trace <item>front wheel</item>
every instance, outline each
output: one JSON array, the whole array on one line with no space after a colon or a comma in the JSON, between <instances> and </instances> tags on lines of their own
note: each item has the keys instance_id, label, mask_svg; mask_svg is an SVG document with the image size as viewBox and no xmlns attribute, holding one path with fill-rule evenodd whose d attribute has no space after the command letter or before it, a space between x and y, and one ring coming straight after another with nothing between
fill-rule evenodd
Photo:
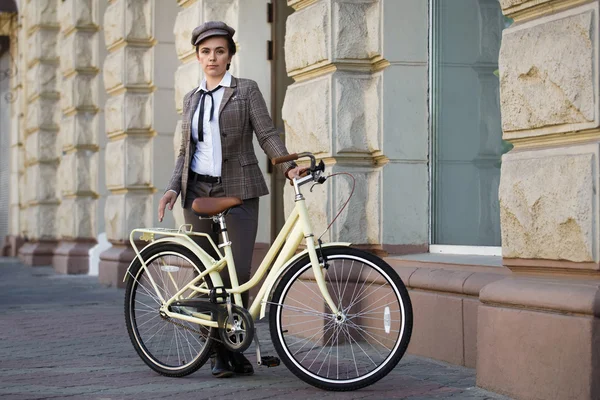
<instances>
[{"instance_id":1,"label":"front wheel","mask_svg":"<svg viewBox=\"0 0 600 400\"><path fill-rule=\"evenodd\" d=\"M413 319L411 302L406 287L395 271L381 259L367 252L345 247L323 248L329 267L323 271L328 290L340 312L334 315L324 300L315 280L311 263L307 256L300 259L285 273L275 289L270 306L270 331L272 340L279 355L289 369L302 380L321 389L340 391L355 390L372 384L387 375L397 364L405 352L411 336Z\"/></svg>"}]
</instances>

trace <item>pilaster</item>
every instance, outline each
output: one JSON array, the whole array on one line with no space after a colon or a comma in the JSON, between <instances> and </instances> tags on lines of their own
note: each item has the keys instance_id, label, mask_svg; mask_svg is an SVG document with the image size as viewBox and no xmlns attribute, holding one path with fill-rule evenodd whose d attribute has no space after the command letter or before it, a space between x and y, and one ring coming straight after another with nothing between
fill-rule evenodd
<instances>
[{"instance_id":1,"label":"pilaster","mask_svg":"<svg viewBox=\"0 0 600 400\"><path fill-rule=\"evenodd\" d=\"M19 37L23 35L22 24L19 20L19 14L0 13L0 34L9 37L10 64L9 69L9 91L4 100L5 104L10 104L10 111L9 118L10 122L8 144L9 142L9 159L7 164L9 173L8 183L9 187L8 194L8 233L0 250L0 255L16 257L23 242L22 232L20 228L20 214L21 206L19 198L19 178L23 173L22 157L20 157L21 143L19 139L19 115L22 105L19 101L19 96L23 97L22 92L22 66L19 61Z\"/></svg>"},{"instance_id":2,"label":"pilaster","mask_svg":"<svg viewBox=\"0 0 600 400\"><path fill-rule=\"evenodd\" d=\"M287 1L296 10L287 20L285 51L287 73L296 81L288 88L282 113L286 128L286 144L290 152L309 151L324 159L330 172L351 172L357 180L352 199L325 238L333 241L342 239L375 250L381 250L382 236L381 232L382 168L386 161L382 148L383 94L382 72L389 64L382 56L381 19L383 3L377 0L359 2L338 0L300 1ZM320 234L352 191L352 183L346 176L339 176L332 184L319 187L307 199L313 205L315 233ZM286 187L286 214L292 208L290 188Z\"/></svg>"},{"instance_id":3,"label":"pilaster","mask_svg":"<svg viewBox=\"0 0 600 400\"><path fill-rule=\"evenodd\" d=\"M114 253L124 254L130 251L128 243L129 233L134 227L151 226L153 213L152 196L155 190L151 179L152 163L152 141L155 136L153 110L155 86L153 80L154 75L155 27L155 0L111 0L104 13L103 22L105 43L108 53L103 66L104 85L107 95L104 111L106 134L108 138L105 154L106 185L109 191L105 206L104 218L107 238L114 246L100 255L99 276L100 283L117 286L122 280L125 269L132 258L115 256Z\"/></svg>"},{"instance_id":4,"label":"pilaster","mask_svg":"<svg viewBox=\"0 0 600 400\"><path fill-rule=\"evenodd\" d=\"M57 84L59 58L57 44L59 31L58 14L58 0L45 1L27 1L24 5L24 12L27 16L26 35L28 51L24 51L26 66L26 89L23 93L27 103L24 125L25 135L24 139L26 184L21 187L24 195L23 199L27 204L27 237L33 242L20 249L19 254L23 262L29 265L50 265L57 238L56 219L59 200L56 195L57 173L59 162L57 143L60 119L59 90Z\"/></svg>"},{"instance_id":5,"label":"pilaster","mask_svg":"<svg viewBox=\"0 0 600 400\"><path fill-rule=\"evenodd\" d=\"M504 30L500 58L500 96L504 139L512 143L515 148L503 157L499 192L504 264L513 271L512 277L484 287L479 298L483 304L479 309L477 379L478 385L519 398L570 399L594 399L600 397L600 384L593 377L600 375L600 338L598 300L600 294L599 215L600 199L597 192L600 148L600 104L597 89L599 82L599 2L505 0L500 2L504 13L520 22ZM509 334L498 327L512 327Z\"/></svg>"},{"instance_id":6,"label":"pilaster","mask_svg":"<svg viewBox=\"0 0 600 400\"><path fill-rule=\"evenodd\" d=\"M61 30L59 35L61 87L61 116L60 149L62 156L58 172L59 180L58 190L61 202L58 212L58 231L61 240L53 258L54 268L61 273L74 274L88 272L88 250L95 244L96 224L96 210L98 163L98 147L97 114L99 109L97 88L98 62L98 0L66 0L59 5L59 19Z\"/></svg>"}]
</instances>

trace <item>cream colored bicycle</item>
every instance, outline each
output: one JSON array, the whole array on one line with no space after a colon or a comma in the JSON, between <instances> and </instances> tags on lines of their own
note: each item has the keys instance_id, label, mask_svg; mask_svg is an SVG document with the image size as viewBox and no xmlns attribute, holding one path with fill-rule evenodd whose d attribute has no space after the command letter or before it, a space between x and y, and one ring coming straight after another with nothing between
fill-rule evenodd
<instances>
[{"instance_id":1,"label":"cream colored bicycle","mask_svg":"<svg viewBox=\"0 0 600 400\"><path fill-rule=\"evenodd\" d=\"M195 372L208 360L213 342L221 342L229 351L244 352L255 341L258 365L276 366L280 359L262 356L253 321L265 317L268 309L271 338L278 355L292 372L307 383L326 390L354 390L374 383L389 373L397 364L405 352L412 332L412 307L406 287L395 271L383 260L369 253L349 247L349 243L322 243L314 238L308 210L300 188L306 184L325 183L324 162L317 164L312 153L301 153L273 159L274 164L306 157L311 160L306 176L293 180L295 195L295 207L258 269L249 282L239 286L225 222L227 210L242 203L238 198L203 198L195 200L193 208L200 217L211 218L219 228L222 242L217 246L208 235L192 231L188 224L176 230L160 229L136 229L131 232L130 241L137 254L126 273L125 316L128 332L135 349L144 362L155 371L166 376L183 376ZM243 308L241 294L258 284L266 274L265 280L249 309ZM219 257L213 258L193 240L197 236L205 236ZM224 288L220 273L226 268L232 287ZM137 246L138 240L151 242L140 251ZM306 250L295 254L304 238Z\"/></svg>"}]
</instances>

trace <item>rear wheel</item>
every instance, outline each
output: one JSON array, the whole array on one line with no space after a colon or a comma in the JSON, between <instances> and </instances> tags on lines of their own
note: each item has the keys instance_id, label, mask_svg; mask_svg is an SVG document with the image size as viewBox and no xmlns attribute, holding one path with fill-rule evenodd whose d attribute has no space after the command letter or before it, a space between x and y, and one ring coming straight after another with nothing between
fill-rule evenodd
<instances>
[{"instance_id":1,"label":"rear wheel","mask_svg":"<svg viewBox=\"0 0 600 400\"><path fill-rule=\"evenodd\" d=\"M171 319L159 313L161 302L149 279L151 275L165 301L171 297L204 270L203 265L193 253L184 246L173 244L163 243L147 247L141 253L148 269L143 269L141 263L137 257L131 267L127 281L125 297L125 316L127 328L131 341L137 353L148 366L160 374L177 377L187 375L196 371L206 362L210 354L215 328L209 328L178 319ZM190 315L197 310L173 306L172 311ZM196 284L209 288L213 288L210 279L207 275L203 281ZM189 297L194 293L188 290L182 297ZM195 297L201 297L197 293Z\"/></svg>"},{"instance_id":2,"label":"rear wheel","mask_svg":"<svg viewBox=\"0 0 600 400\"><path fill-rule=\"evenodd\" d=\"M280 357L292 372L306 382L322 389L342 391L358 389L372 384L387 375L397 364L405 352L412 332L412 307L407 290L397 273L386 263L376 256L356 249L335 247L324 249L329 266L324 275L329 292L341 313L333 314L324 300L315 280L310 261L307 256L300 259L285 273L275 289L270 308L270 330L273 343Z\"/></svg>"}]
</instances>

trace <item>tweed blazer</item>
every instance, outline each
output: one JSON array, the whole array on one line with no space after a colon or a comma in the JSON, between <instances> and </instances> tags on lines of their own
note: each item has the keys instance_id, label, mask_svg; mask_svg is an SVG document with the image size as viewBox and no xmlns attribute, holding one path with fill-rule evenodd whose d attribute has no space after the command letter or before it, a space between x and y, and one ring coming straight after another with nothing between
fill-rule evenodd
<instances>
[{"instance_id":1,"label":"tweed blazer","mask_svg":"<svg viewBox=\"0 0 600 400\"><path fill-rule=\"evenodd\" d=\"M288 154L270 117L263 97L256 82L252 80L232 77L231 87L224 87L224 93L218 112L221 139L222 157L222 182L226 196L237 197L243 200L261 196L269 193L254 150L252 133L255 133L259 144L270 159ZM196 101L192 102L197 88L184 95L183 105L182 140L174 171L167 188L181 194L182 205L185 207L186 192L190 165L196 146L191 137L191 124L193 115L198 105ZM283 173L294 166L293 161L278 165Z\"/></svg>"}]
</instances>

